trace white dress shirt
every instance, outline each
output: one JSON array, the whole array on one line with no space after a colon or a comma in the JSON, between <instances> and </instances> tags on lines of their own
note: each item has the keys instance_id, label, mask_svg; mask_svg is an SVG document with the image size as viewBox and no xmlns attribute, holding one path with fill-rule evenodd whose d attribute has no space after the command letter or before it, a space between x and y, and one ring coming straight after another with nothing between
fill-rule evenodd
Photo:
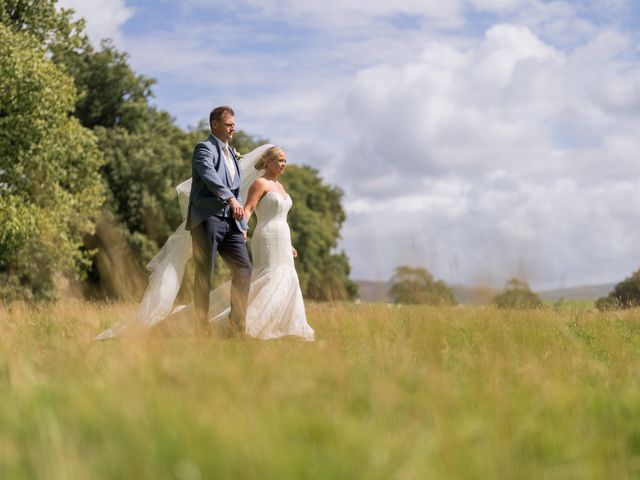
<instances>
[{"instance_id":1,"label":"white dress shirt","mask_svg":"<svg viewBox=\"0 0 640 480\"><path fill-rule=\"evenodd\" d=\"M229 172L231 180L233 181L237 172L234 161L228 148L228 144L222 141L214 136L218 142L221 151Z\"/></svg>"}]
</instances>

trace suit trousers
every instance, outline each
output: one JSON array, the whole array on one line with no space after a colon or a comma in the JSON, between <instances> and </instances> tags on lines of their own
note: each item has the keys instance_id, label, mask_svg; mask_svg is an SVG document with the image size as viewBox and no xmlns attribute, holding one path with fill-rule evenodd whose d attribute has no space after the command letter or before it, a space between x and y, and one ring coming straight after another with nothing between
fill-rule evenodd
<instances>
[{"instance_id":1,"label":"suit trousers","mask_svg":"<svg viewBox=\"0 0 640 480\"><path fill-rule=\"evenodd\" d=\"M208 316L211 285L212 271L215 264L216 252L220 253L226 265L230 268L232 276L231 289L231 298L230 327L238 333L244 332L246 327L246 319L247 301L250 287L252 268L244 238L234 219L230 217L223 217L211 216L191 230L193 250L193 256L195 263L195 275L194 302L197 325L200 330L208 331L209 320Z\"/></svg>"}]
</instances>

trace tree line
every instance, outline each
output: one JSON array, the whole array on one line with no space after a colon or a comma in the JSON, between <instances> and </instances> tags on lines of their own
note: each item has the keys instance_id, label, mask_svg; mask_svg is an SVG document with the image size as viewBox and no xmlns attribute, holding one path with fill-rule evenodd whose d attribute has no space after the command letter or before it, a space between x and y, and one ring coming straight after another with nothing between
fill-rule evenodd
<instances>
[{"instance_id":1,"label":"tree line","mask_svg":"<svg viewBox=\"0 0 640 480\"><path fill-rule=\"evenodd\" d=\"M191 156L194 145L209 135L206 121L187 132L177 126L170 114L152 105L154 80L134 72L126 56L107 39L97 49L88 41L82 20L72 21L72 11L56 8L56 0L0 0L0 300L53 300L63 287L93 298L138 298L145 286L147 274L144 267L182 220L174 186L191 176ZM349 279L350 267L345 253L335 251L345 217L341 189L324 183L317 170L307 166L289 166L282 180L296 202L289 216L293 242L300 254L296 264L304 296L317 300L349 299L356 294L355 284ZM241 131L237 132L232 145L243 154L266 141ZM187 273L182 294L188 295L193 277ZM203 105L204 115L211 106Z\"/></svg>"},{"instance_id":2,"label":"tree line","mask_svg":"<svg viewBox=\"0 0 640 480\"><path fill-rule=\"evenodd\" d=\"M453 289L440 279L436 281L431 273L427 269L403 265L396 268L391 279L390 298L395 303L441 305L452 305L457 303ZM602 311L623 309L640 307L640 268L622 281L617 284L609 294L596 300L595 308ZM506 283L502 291L492 297L491 303L500 308L541 308L543 303L540 297L530 289L529 285L526 281L516 278L511 278Z\"/></svg>"},{"instance_id":3,"label":"tree line","mask_svg":"<svg viewBox=\"0 0 640 480\"><path fill-rule=\"evenodd\" d=\"M440 306L455 305L457 301L453 288L441 280L436 280L430 272L425 268L402 265L396 268L391 279L390 297L394 303L413 304L424 304ZM532 292L527 282L516 278L512 278L507 281L503 290L492 298L491 302L498 308L538 308L542 306L542 302L538 295Z\"/></svg>"}]
</instances>

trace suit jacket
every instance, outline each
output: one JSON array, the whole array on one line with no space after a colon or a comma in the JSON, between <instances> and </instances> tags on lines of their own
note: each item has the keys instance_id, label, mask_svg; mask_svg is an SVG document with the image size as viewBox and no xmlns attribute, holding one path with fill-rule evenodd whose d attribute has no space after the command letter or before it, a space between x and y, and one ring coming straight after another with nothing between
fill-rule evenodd
<instances>
[{"instance_id":1,"label":"suit jacket","mask_svg":"<svg viewBox=\"0 0 640 480\"><path fill-rule=\"evenodd\" d=\"M218 140L211 134L208 139L197 144L194 150L192 158L192 181L186 226L187 230L191 230L211 216L232 217L231 207L226 202L233 196L241 203L240 192L241 179L239 165L233 149L229 149L234 164L236 168L236 175L232 180L222 154ZM242 230L248 229L245 219L236 222Z\"/></svg>"}]
</instances>

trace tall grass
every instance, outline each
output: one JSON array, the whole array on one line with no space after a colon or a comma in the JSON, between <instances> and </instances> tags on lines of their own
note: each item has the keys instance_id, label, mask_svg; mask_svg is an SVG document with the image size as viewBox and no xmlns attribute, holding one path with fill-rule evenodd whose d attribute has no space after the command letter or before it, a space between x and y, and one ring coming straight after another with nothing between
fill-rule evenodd
<instances>
[{"instance_id":1,"label":"tall grass","mask_svg":"<svg viewBox=\"0 0 640 480\"><path fill-rule=\"evenodd\" d=\"M388 307L384 305L308 305L308 319L317 332L318 342L221 340L213 338L155 336L93 343L95 333L134 312L133 305L96 305L68 302L44 309L16 305L0 309L0 478L92 479L307 478L315 479L536 478L637 478L640 474L640 311L604 314L577 308L534 311L501 311L491 308Z\"/></svg>"}]
</instances>

